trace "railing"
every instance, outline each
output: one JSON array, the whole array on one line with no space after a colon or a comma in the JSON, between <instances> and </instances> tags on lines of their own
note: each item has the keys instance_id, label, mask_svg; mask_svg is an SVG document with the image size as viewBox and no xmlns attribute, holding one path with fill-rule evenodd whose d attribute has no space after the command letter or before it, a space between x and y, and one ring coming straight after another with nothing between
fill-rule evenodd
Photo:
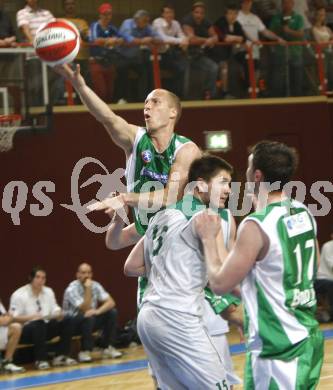
<instances>
[{"instance_id":1,"label":"railing","mask_svg":"<svg viewBox=\"0 0 333 390\"><path fill-rule=\"evenodd\" d=\"M283 43L260 41L250 44L242 44L232 45L228 43L217 43L216 46L236 46L243 49L246 53L245 57L247 66L249 86L248 89L248 96L253 99L258 98L258 82L256 74L255 60L253 54L253 49L258 46L259 49L273 47L280 47L282 51L285 51L288 62L288 53L292 47L303 47L313 51L316 65L316 76L318 80L318 84L316 94L326 95L327 91L327 78L325 72L325 52L332 50L333 42L320 44L310 41L288 42ZM159 89L162 85L160 67L160 62L159 45L150 45L154 87ZM0 48L0 56L7 53L16 54L31 54L35 51L26 44L20 44L15 48ZM47 78L47 66L42 62L43 93L43 97L45 105L49 103L49 96ZM65 82L65 87L67 98L67 105L74 105L73 89L69 82ZM100 41L93 44L84 44L91 46L101 46ZM287 78L291 76L287 74Z\"/></svg>"}]
</instances>

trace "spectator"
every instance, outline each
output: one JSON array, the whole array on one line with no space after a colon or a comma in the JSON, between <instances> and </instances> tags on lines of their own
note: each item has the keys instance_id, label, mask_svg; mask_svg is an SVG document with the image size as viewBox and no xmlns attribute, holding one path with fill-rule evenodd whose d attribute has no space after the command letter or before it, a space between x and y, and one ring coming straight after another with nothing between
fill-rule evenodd
<instances>
[{"instance_id":1,"label":"spectator","mask_svg":"<svg viewBox=\"0 0 333 390\"><path fill-rule=\"evenodd\" d=\"M1 53L0 68L1 85L7 87L10 94L14 99L15 112L19 112L19 94L18 87L13 87L12 85L14 80L18 78L19 72L19 56L12 54L7 54ZM7 48L16 47L17 44L15 31L10 18L8 14L4 11L4 1L0 0L0 48Z\"/></svg>"},{"instance_id":2,"label":"spectator","mask_svg":"<svg viewBox=\"0 0 333 390\"><path fill-rule=\"evenodd\" d=\"M43 9L38 6L38 0L26 0L26 6L17 12L16 16L18 29L19 28L24 36L24 40L32 45L34 40L37 29L43 24L55 20L54 16L52 15L50 11ZM28 55L27 58L27 69L28 91L28 101L30 105L42 105L42 88L41 67L40 60L35 56ZM58 91L54 90L50 91L54 100L58 100L62 98L63 89L59 89ZM54 83L58 76L55 76L53 71L50 81ZM55 87L60 87L57 83Z\"/></svg>"},{"instance_id":3,"label":"spectator","mask_svg":"<svg viewBox=\"0 0 333 390\"><path fill-rule=\"evenodd\" d=\"M82 349L79 354L79 362L92 362L91 352L94 346L93 333L97 330L102 330L102 337L100 341L100 345L103 349L103 357L118 358L122 356L121 352L115 349L112 345L114 343L116 335L116 329L117 311L115 307L115 303L111 296L105 290L101 284L92 279L93 275L91 266L85 262L79 265L76 275L77 279L69 284L65 291L64 295L63 306L65 313L71 316L75 325L75 333L82 336Z\"/></svg>"},{"instance_id":4,"label":"spectator","mask_svg":"<svg viewBox=\"0 0 333 390\"><path fill-rule=\"evenodd\" d=\"M150 19L149 13L144 10L138 10L132 18L124 20L120 28L120 32L128 46L119 49L125 60L124 64L119 69L119 77L121 80L122 86L122 90L126 91L128 97L127 100L131 100L129 91L128 78L130 69L134 70L138 75L138 84L137 93L134 100L139 101L145 100L145 97L152 88L152 67L150 58L151 54L150 48L152 44L161 42L161 38L153 29L149 23Z\"/></svg>"},{"instance_id":5,"label":"spectator","mask_svg":"<svg viewBox=\"0 0 333 390\"><path fill-rule=\"evenodd\" d=\"M260 50L258 45L254 45L259 41L261 35L265 38L283 43L285 41L273 32L266 28L266 27L259 17L251 12L253 0L241 0L241 9L238 15L237 20L241 25L246 36L248 44L254 44L252 47L252 51L256 72L256 79L258 80L258 70L260 54ZM248 67L246 63L244 68L246 81L247 86L249 86L249 80Z\"/></svg>"},{"instance_id":6,"label":"spectator","mask_svg":"<svg viewBox=\"0 0 333 390\"><path fill-rule=\"evenodd\" d=\"M314 19L314 23L312 29L312 34L315 41L320 44L327 44L333 40L333 33L331 29L326 25L326 11L324 7L318 8L315 12ZM324 45L322 48L325 56L324 59L325 69L325 73L328 84L327 85L328 91L333 91L333 62L332 49Z\"/></svg>"},{"instance_id":7,"label":"spectator","mask_svg":"<svg viewBox=\"0 0 333 390\"><path fill-rule=\"evenodd\" d=\"M310 15L310 11L309 7L308 0L294 0L294 11L298 14L302 16L304 25L304 31L306 39L310 38L310 31L312 26L310 21L309 19Z\"/></svg>"},{"instance_id":8,"label":"spectator","mask_svg":"<svg viewBox=\"0 0 333 390\"><path fill-rule=\"evenodd\" d=\"M302 96L303 66L303 46L294 45L282 47L273 47L272 52L273 65L272 74L273 92L274 96ZM291 42L300 41L304 38L303 20L302 16L298 14L294 11L294 0L282 0L282 12L274 16L271 23L271 30L285 40Z\"/></svg>"},{"instance_id":9,"label":"spectator","mask_svg":"<svg viewBox=\"0 0 333 390\"><path fill-rule=\"evenodd\" d=\"M207 99L216 98L216 84L218 72L218 65L210 58L207 55L209 51L205 48L212 48L217 43L218 39L212 24L205 16L206 10L204 2L195 2L192 7L192 12L184 17L183 22L183 29L192 46L189 49L191 71L193 69L200 70L204 78L203 83L203 97Z\"/></svg>"},{"instance_id":10,"label":"spectator","mask_svg":"<svg viewBox=\"0 0 333 390\"><path fill-rule=\"evenodd\" d=\"M88 64L89 56L89 49L87 43L89 39L89 27L88 22L84 19L78 17L76 11L76 0L63 0L64 16L63 18L74 24L77 28L80 33L81 39L81 44L79 52L75 59L75 63L80 64L80 69L81 73L89 85L91 84L89 68Z\"/></svg>"},{"instance_id":11,"label":"spectator","mask_svg":"<svg viewBox=\"0 0 333 390\"><path fill-rule=\"evenodd\" d=\"M233 97L229 92L229 71L230 59L233 57L241 64L244 69L247 65L245 58L245 52L242 48L238 48L234 45L244 43L246 38L240 23L237 21L238 11L238 7L232 3L227 4L225 16L220 17L214 24L214 28L220 42L228 43L231 45L225 46L218 46L213 49L213 57L220 67L220 73L222 97L229 98Z\"/></svg>"},{"instance_id":12,"label":"spectator","mask_svg":"<svg viewBox=\"0 0 333 390\"><path fill-rule=\"evenodd\" d=\"M1 301L0 302L0 350L5 350L5 354L4 358L1 362L1 369L6 372L13 373L18 373L25 372L24 368L16 365L13 363L13 359L14 353L19 342L22 330L22 326L18 323L13 322L13 316L8 313L5 309Z\"/></svg>"},{"instance_id":13,"label":"spectator","mask_svg":"<svg viewBox=\"0 0 333 390\"><path fill-rule=\"evenodd\" d=\"M269 27L272 19L277 13L281 11L281 0L254 0L253 5L254 13L258 15L265 25L267 27Z\"/></svg>"},{"instance_id":14,"label":"spectator","mask_svg":"<svg viewBox=\"0 0 333 390\"><path fill-rule=\"evenodd\" d=\"M333 320L333 231L330 236L331 240L325 243L322 248L321 252L319 270L318 268L317 278L314 286L317 294L322 294L328 299L329 307L329 313L323 313L321 320L324 322L328 322L329 320Z\"/></svg>"},{"instance_id":15,"label":"spectator","mask_svg":"<svg viewBox=\"0 0 333 390\"><path fill-rule=\"evenodd\" d=\"M36 267L32 269L29 278L30 282L15 291L12 295L10 301L10 313L16 322L23 324L22 334L20 340L21 343L32 343L34 346L35 367L40 370L48 369L50 367L47 361L47 350L46 341L60 335L60 341L56 355L52 362L54 366L66 365L67 366L76 364L75 360L68 357L69 353L72 333L71 321L71 317L65 317L61 309L57 304L54 292L51 288L45 286L46 280L46 273L41 267Z\"/></svg>"},{"instance_id":16,"label":"spectator","mask_svg":"<svg viewBox=\"0 0 333 390\"><path fill-rule=\"evenodd\" d=\"M177 95L181 100L184 96L185 86L185 80L188 70L189 63L187 57L187 50L189 42L181 28L179 22L175 20L175 11L173 5L167 4L162 7L162 16L154 20L152 25L154 29L159 35L165 45L160 47L161 60L160 64L162 69L171 70L173 76L170 85L166 85L166 88Z\"/></svg>"},{"instance_id":17,"label":"spectator","mask_svg":"<svg viewBox=\"0 0 333 390\"><path fill-rule=\"evenodd\" d=\"M92 56L95 59L90 64L93 86L96 93L100 98L107 102L111 102L113 95L116 66L119 60L119 53L115 49L115 47L121 45L124 41L117 29L111 22L112 18L112 6L108 3L104 3L98 7L99 16L99 20L91 24L90 29L90 41L99 44L95 46L92 46L90 51Z\"/></svg>"}]
</instances>

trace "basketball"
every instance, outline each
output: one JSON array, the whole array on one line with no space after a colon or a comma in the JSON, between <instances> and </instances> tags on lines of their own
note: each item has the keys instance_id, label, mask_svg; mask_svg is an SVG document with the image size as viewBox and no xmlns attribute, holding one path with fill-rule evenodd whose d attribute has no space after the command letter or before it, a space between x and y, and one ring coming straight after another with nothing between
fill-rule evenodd
<instances>
[{"instance_id":1,"label":"basketball","mask_svg":"<svg viewBox=\"0 0 333 390\"><path fill-rule=\"evenodd\" d=\"M58 18L58 20L48 23L42 26L37 30L34 42L34 46L36 53L42 61L46 62L49 66L53 66L72 62L78 53L80 46L80 36L79 32L73 23Z\"/></svg>"}]
</instances>

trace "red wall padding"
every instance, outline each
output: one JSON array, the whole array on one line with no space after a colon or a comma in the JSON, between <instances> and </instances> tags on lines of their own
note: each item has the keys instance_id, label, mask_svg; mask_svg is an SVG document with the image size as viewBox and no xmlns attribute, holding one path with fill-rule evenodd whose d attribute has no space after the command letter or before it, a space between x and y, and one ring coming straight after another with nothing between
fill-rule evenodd
<instances>
[{"instance_id":1,"label":"red wall padding","mask_svg":"<svg viewBox=\"0 0 333 390\"><path fill-rule=\"evenodd\" d=\"M93 157L101 161L111 172L125 165L124 153L113 144L106 132L89 113L55 113L54 130L48 133L21 132L16 136L14 150L0 155L0 189L2 194L6 184L13 180L25 182L29 189L27 205L20 215L20 226L13 226L10 215L1 210L0 218L1 228L1 281L0 296L6 305L13 290L27 282L27 276L33 265L42 265L47 271L49 285L55 290L60 304L64 289L74 277L78 264L83 261L92 263L95 279L101 282L117 302L121 323L134 317L136 312L136 280L123 276L122 267L128 251L111 252L106 249L104 243L104 234L94 234L85 228L74 213L60 206L61 203L71 204L71 174L76 162L83 157ZM333 106L323 102L308 104L292 104L228 106L193 108L185 108L180 122L177 128L179 133L191 138L199 145L204 146L204 130L230 130L232 135L232 150L223 156L235 167L237 179L243 180L246 167L248 146L262 139L277 139L296 147L300 153L300 164L296 179L304 181L308 185L317 180L332 180L333 154ZM47 217L31 216L29 207L31 203L38 203L32 194L33 185L40 180L52 180L55 185L55 192L47 195L53 200L53 212ZM320 242L328 240L333 221L331 216L317 218ZM99 188L97 183L80 190L82 204L94 198ZM130 123L143 124L143 118L141 110L120 111ZM104 173L98 166L91 164L84 169L80 178L80 184L96 173ZM93 220L103 225L108 221L107 216L94 214Z\"/></svg>"}]
</instances>

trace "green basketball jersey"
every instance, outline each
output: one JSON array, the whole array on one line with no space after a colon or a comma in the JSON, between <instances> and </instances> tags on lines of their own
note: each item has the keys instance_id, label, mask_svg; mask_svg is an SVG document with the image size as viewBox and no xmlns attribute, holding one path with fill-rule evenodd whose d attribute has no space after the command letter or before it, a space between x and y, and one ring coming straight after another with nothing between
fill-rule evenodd
<instances>
[{"instance_id":1,"label":"green basketball jersey","mask_svg":"<svg viewBox=\"0 0 333 390\"><path fill-rule=\"evenodd\" d=\"M126 172L127 188L128 192L133 192L137 193L154 191L166 186L168 179L170 170L178 152L185 144L193 141L185 137L175 134L171 137L169 145L164 152L160 153L156 150L152 141L145 128L139 128L137 132L132 152L126 163ZM147 228L149 220L153 214L148 214L135 208L134 213L136 228L139 234L143 235ZM155 181L158 188L148 184Z\"/></svg>"},{"instance_id":2,"label":"green basketball jersey","mask_svg":"<svg viewBox=\"0 0 333 390\"><path fill-rule=\"evenodd\" d=\"M245 219L242 224L250 220L256 222L269 239L269 246L267 254L262 260L258 261L243 281L241 285L242 295L246 313L246 330L249 350L260 351L260 356L285 360L289 360L301 354L303 346L308 338L318 326L314 316L316 309L316 298L313 286L317 267L316 226L315 220L306 207L302 203L292 200L269 204L263 211L252 214Z\"/></svg>"},{"instance_id":3,"label":"green basketball jersey","mask_svg":"<svg viewBox=\"0 0 333 390\"><path fill-rule=\"evenodd\" d=\"M140 127L137 132L132 152L126 163L126 171L127 191L139 193L142 191L147 192L155 189L151 187L146 187L148 182L157 182L164 187L166 186L168 179L169 172L178 152L184 144L192 141L185 137L175 134L171 138L169 145L166 150L162 153L156 151L151 139L145 128ZM134 207L134 217L136 229L140 235L144 235L148 225L149 220L154 214L140 213L138 209ZM147 279L141 276L138 281L138 286L137 303L139 308L141 303L143 294L147 284Z\"/></svg>"}]
</instances>

